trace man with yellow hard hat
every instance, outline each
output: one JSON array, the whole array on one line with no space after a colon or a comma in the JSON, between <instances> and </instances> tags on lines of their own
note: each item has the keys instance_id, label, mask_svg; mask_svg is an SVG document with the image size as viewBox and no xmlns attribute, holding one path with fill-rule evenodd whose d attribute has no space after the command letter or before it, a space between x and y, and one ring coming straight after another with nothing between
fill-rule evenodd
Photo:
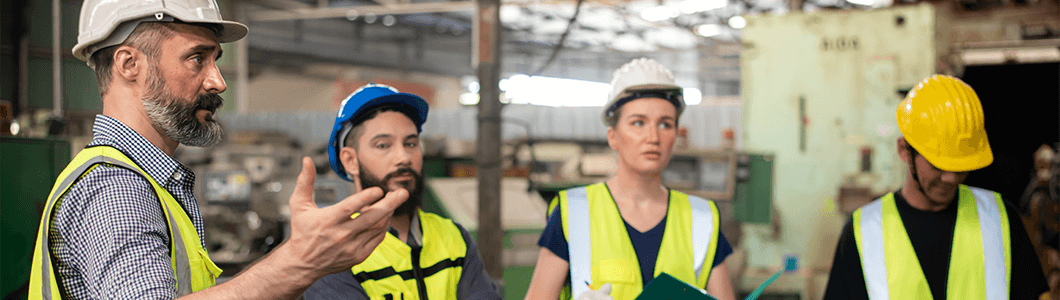
<instances>
[{"instance_id":1,"label":"man with yellow hard hat","mask_svg":"<svg viewBox=\"0 0 1060 300\"><path fill-rule=\"evenodd\" d=\"M824 299L1034 299L1047 289L1040 265L1016 209L1003 201L999 193L961 184L970 172L991 165L993 158L985 130L983 109L975 92L963 81L949 76L935 75L920 82L897 107L897 124L903 136L897 139L897 151L902 160L909 164L905 182L899 190L881 197L855 211L840 237Z\"/></svg>"}]
</instances>

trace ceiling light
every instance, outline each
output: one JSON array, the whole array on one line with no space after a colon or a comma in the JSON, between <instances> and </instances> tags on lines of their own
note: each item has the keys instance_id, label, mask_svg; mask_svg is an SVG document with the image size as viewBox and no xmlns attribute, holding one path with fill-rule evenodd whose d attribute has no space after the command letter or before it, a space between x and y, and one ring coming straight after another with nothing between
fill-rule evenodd
<instances>
[{"instance_id":1,"label":"ceiling light","mask_svg":"<svg viewBox=\"0 0 1060 300\"><path fill-rule=\"evenodd\" d=\"M641 17L648 21L656 22L674 18L680 15L680 11L676 8L671 6L658 6L656 7L648 8L641 11Z\"/></svg>"},{"instance_id":2,"label":"ceiling light","mask_svg":"<svg viewBox=\"0 0 1060 300\"><path fill-rule=\"evenodd\" d=\"M352 9L349 9L346 14L346 18L350 21L354 21L359 15L359 14L356 10Z\"/></svg>"},{"instance_id":3,"label":"ceiling light","mask_svg":"<svg viewBox=\"0 0 1060 300\"><path fill-rule=\"evenodd\" d=\"M480 84L476 81L477 82L472 82L469 84L468 85L468 91L472 93L478 93L480 90Z\"/></svg>"},{"instance_id":4,"label":"ceiling light","mask_svg":"<svg viewBox=\"0 0 1060 300\"><path fill-rule=\"evenodd\" d=\"M476 105L479 101L479 97L478 93L463 93L458 97L458 102L463 105Z\"/></svg>"},{"instance_id":5,"label":"ceiling light","mask_svg":"<svg viewBox=\"0 0 1060 300\"><path fill-rule=\"evenodd\" d=\"M876 2L873 0L846 0L849 2L855 4L867 6L871 6Z\"/></svg>"},{"instance_id":6,"label":"ceiling light","mask_svg":"<svg viewBox=\"0 0 1060 300\"><path fill-rule=\"evenodd\" d=\"M681 13L688 14L692 14L700 12L703 12L715 9L722 8L728 5L728 0L686 0L677 5Z\"/></svg>"},{"instance_id":7,"label":"ceiling light","mask_svg":"<svg viewBox=\"0 0 1060 300\"><path fill-rule=\"evenodd\" d=\"M718 35L722 33L722 29L720 25L716 24L705 24L695 27L695 31L698 35L706 37L710 37Z\"/></svg>"},{"instance_id":8,"label":"ceiling light","mask_svg":"<svg viewBox=\"0 0 1060 300\"><path fill-rule=\"evenodd\" d=\"M367 13L364 17L365 22L369 23L370 24L374 23L377 19L377 16L373 13Z\"/></svg>"},{"instance_id":9,"label":"ceiling light","mask_svg":"<svg viewBox=\"0 0 1060 300\"><path fill-rule=\"evenodd\" d=\"M700 104L702 101L702 93L699 89L695 88L683 88L683 95L684 101L686 105L690 105L692 106Z\"/></svg>"},{"instance_id":10,"label":"ceiling light","mask_svg":"<svg viewBox=\"0 0 1060 300\"><path fill-rule=\"evenodd\" d=\"M396 23L396 19L394 16L390 15L387 15L383 17L382 22L385 26L392 26Z\"/></svg>"},{"instance_id":11,"label":"ceiling light","mask_svg":"<svg viewBox=\"0 0 1060 300\"><path fill-rule=\"evenodd\" d=\"M733 16L735 17L731 17L728 21L729 26L735 29L740 29L744 28L747 24L746 19L741 16Z\"/></svg>"}]
</instances>

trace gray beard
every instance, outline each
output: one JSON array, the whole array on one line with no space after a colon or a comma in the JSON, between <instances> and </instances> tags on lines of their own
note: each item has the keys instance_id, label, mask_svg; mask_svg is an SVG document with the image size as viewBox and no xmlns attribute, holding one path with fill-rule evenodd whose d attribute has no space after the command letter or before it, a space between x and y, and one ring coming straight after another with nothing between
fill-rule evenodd
<instances>
[{"instance_id":1,"label":"gray beard","mask_svg":"<svg viewBox=\"0 0 1060 300\"><path fill-rule=\"evenodd\" d=\"M203 123L197 119L196 114L197 109L207 109L214 112L221 106L223 100L220 96L210 93L201 94L191 103L186 104L178 97L173 95L165 90L165 82L160 70L156 66L152 66L152 70L149 79L148 91L141 99L145 110L154 127L158 128L162 133L181 144L190 146L205 147L215 145L223 140L224 133L223 129L217 121L212 118L212 112Z\"/></svg>"}]
</instances>

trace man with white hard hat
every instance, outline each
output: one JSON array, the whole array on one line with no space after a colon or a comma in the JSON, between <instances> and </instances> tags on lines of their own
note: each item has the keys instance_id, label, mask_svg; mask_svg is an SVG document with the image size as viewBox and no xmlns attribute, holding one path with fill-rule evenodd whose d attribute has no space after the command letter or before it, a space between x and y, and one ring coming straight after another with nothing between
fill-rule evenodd
<instances>
[{"instance_id":1,"label":"man with white hard hat","mask_svg":"<svg viewBox=\"0 0 1060 300\"><path fill-rule=\"evenodd\" d=\"M222 299L274 299L295 298L318 278L352 267L365 259L383 239L392 213L409 195L403 190L385 194L381 189L367 189L323 210L313 203L312 188L316 173L311 160L306 156L291 201L291 239L237 277L214 287L221 270L211 261L204 247L203 220L193 194L194 173L171 157L178 145L209 146L221 141L223 131L213 115L224 100L219 96L227 87L215 63L222 53L219 43L237 41L247 35L246 25L223 20L214 0L121 1L87 0L81 8L78 43L73 50L74 56L85 61L95 70L104 112L96 117L93 141L73 159L55 183L42 216L34 252L29 290L30 299L88 298L129 299L169 299L178 297Z\"/></svg>"}]
</instances>

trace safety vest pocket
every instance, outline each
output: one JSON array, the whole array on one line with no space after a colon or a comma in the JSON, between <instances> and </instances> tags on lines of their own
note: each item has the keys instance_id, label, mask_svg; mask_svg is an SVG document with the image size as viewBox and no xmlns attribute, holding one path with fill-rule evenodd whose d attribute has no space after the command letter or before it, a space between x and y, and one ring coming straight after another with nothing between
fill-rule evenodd
<instances>
[{"instance_id":1,"label":"safety vest pocket","mask_svg":"<svg viewBox=\"0 0 1060 300\"><path fill-rule=\"evenodd\" d=\"M626 259L601 259L593 261L592 274L593 281L591 284L594 286L600 286L606 283L612 283L612 285L621 284L636 284L637 280L640 275L638 270L639 264L636 260Z\"/></svg>"}]
</instances>

